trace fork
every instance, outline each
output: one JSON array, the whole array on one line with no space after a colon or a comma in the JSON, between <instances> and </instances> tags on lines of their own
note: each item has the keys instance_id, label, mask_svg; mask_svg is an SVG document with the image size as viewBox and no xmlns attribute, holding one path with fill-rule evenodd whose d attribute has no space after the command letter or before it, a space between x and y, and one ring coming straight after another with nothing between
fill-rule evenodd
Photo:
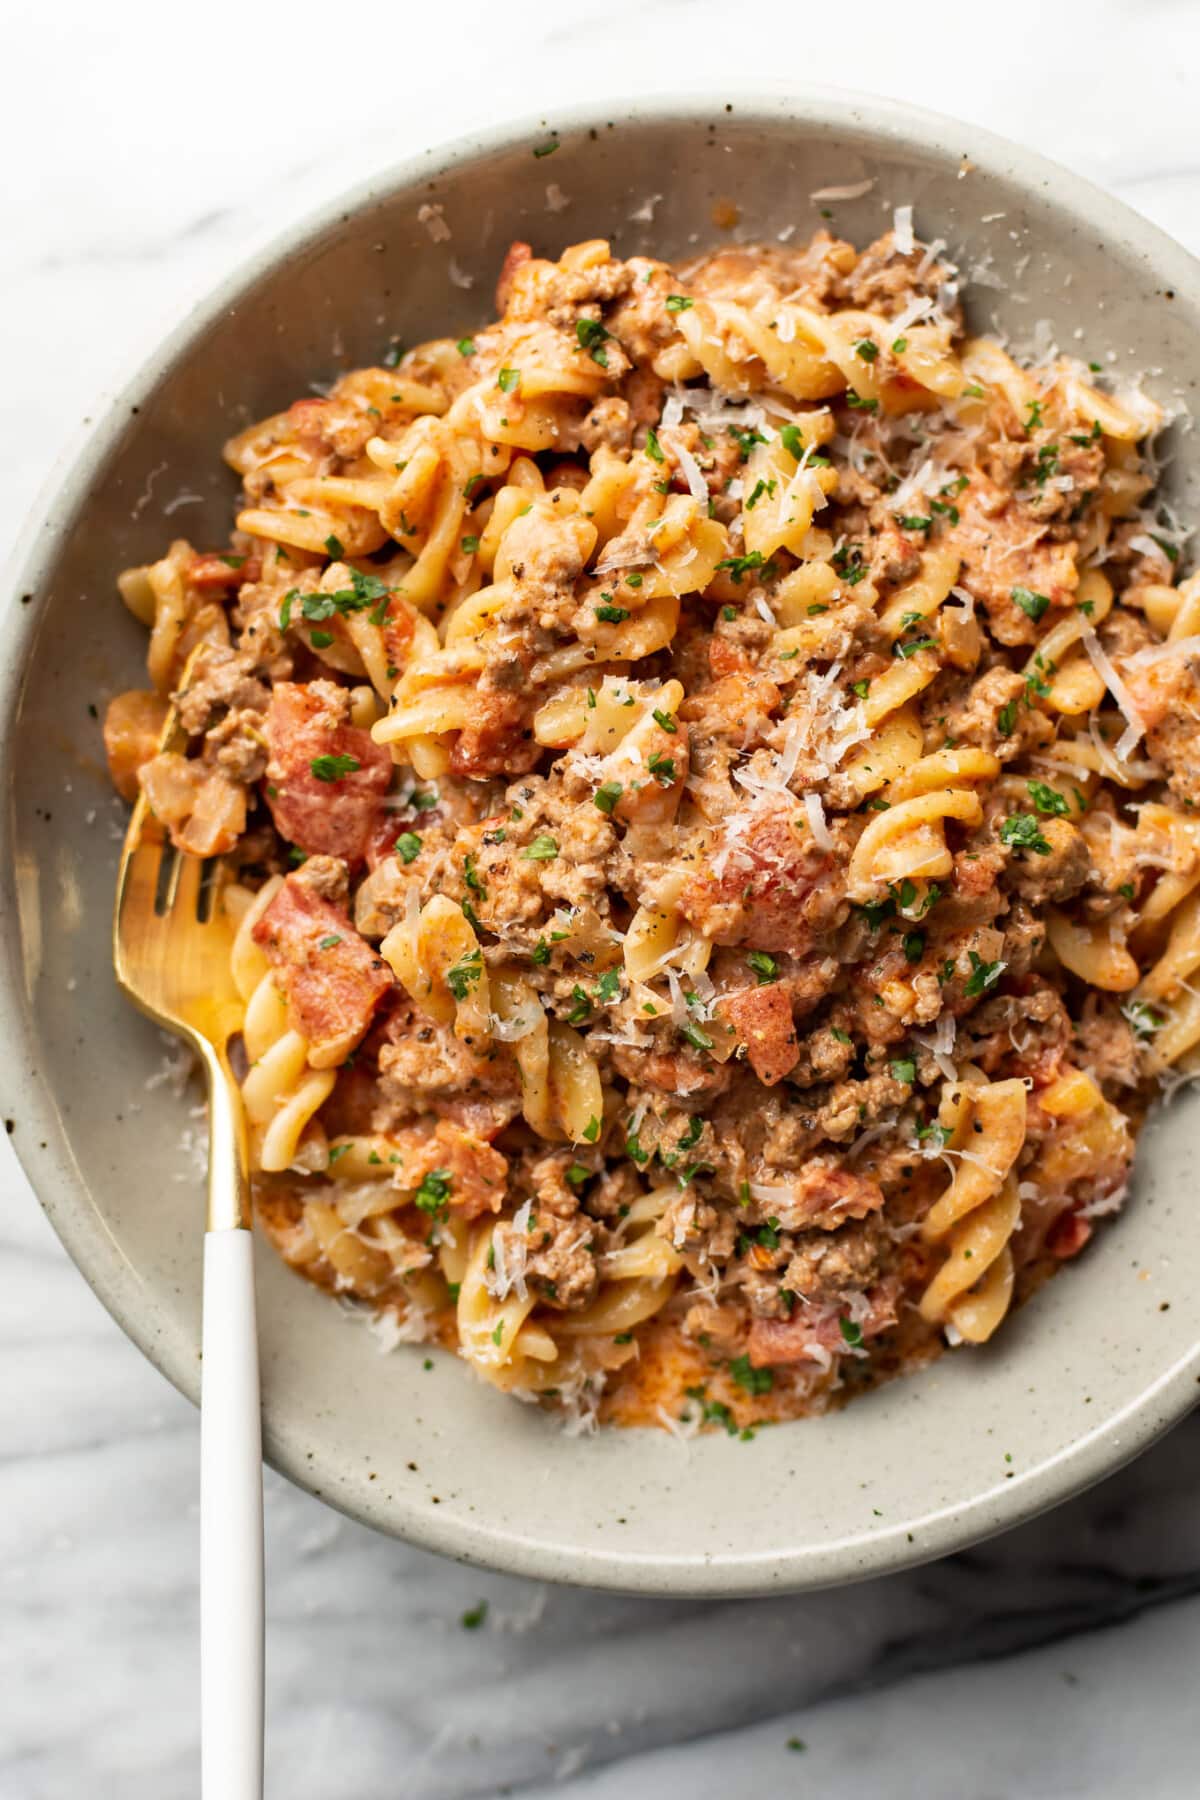
<instances>
[{"instance_id":1,"label":"fork","mask_svg":"<svg viewBox=\"0 0 1200 1800\"><path fill-rule=\"evenodd\" d=\"M203 1278L201 1461L201 1763L204 1800L261 1800L263 1773L263 1542L260 1400L246 1133L240 1093L228 1056L229 1039L241 1026L243 1009L229 970L232 932L219 904L220 866L173 849L141 793L135 804L122 851L114 916L114 968L120 988L157 1023L187 1041L206 1067L210 1124L209 1173ZM164 725L159 749L182 748L177 696ZM185 692L197 655L193 653L180 686Z\"/></svg>"}]
</instances>

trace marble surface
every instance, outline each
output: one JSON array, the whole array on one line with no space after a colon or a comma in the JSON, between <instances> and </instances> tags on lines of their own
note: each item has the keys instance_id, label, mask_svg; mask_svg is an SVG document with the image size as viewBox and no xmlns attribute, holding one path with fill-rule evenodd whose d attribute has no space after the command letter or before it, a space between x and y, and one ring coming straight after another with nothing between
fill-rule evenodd
<instances>
[{"instance_id":1,"label":"marble surface","mask_svg":"<svg viewBox=\"0 0 1200 1800\"><path fill-rule=\"evenodd\" d=\"M1200 1418L1193 1418L1131 1468L1056 1513L961 1558L841 1593L746 1603L676 1604L579 1593L469 1570L371 1535L268 1476L268 1793L294 1800L377 1797L732 1795L807 1793L931 1800L1173 1800L1196 1791L1189 1672L1200 1644ZM867 0L816 28L812 9L761 0L730 44L726 9L708 0L580 0L568 9L512 0L502 9L463 0L449 12L366 0L340 14L301 0L284 10L216 0L182 13L140 0L105 8L8 0L8 77L0 133L6 192L0 288L7 428L0 436L0 542L8 542L79 420L194 297L282 223L408 149L489 119L598 94L720 84L732 67L781 69L927 104L1027 141L1112 190L1200 251L1200 161L1189 75L1200 47L1197 0L1013 0L1003 9L902 9ZM5 1144L0 1147L0 1800L176 1800L196 1793L196 1416L123 1338L62 1253Z\"/></svg>"}]
</instances>

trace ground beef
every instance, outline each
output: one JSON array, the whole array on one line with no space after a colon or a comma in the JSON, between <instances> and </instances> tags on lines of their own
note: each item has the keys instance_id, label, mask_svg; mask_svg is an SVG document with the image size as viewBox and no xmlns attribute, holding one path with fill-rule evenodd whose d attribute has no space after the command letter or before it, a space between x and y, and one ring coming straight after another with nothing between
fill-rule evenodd
<instances>
[{"instance_id":1,"label":"ground beef","mask_svg":"<svg viewBox=\"0 0 1200 1800\"><path fill-rule=\"evenodd\" d=\"M850 305L866 310L882 312L885 317L892 318L905 311L918 297L936 301L951 276L946 266L935 259L928 260L924 248L919 246L903 254L897 249L894 232L887 232L859 256L844 287ZM961 328L961 309L953 299L943 311L956 328Z\"/></svg>"},{"instance_id":2,"label":"ground beef","mask_svg":"<svg viewBox=\"0 0 1200 1800\"><path fill-rule=\"evenodd\" d=\"M499 1051L479 1057L447 1027L432 1020L406 998L398 998L386 1020L386 1038L378 1050L379 1100L374 1128L385 1132L430 1110L440 1116L460 1120L485 1136L492 1136L518 1114L520 1107L519 1074L510 1053Z\"/></svg>"},{"instance_id":3,"label":"ground beef","mask_svg":"<svg viewBox=\"0 0 1200 1800\"><path fill-rule=\"evenodd\" d=\"M1064 902L1075 895L1090 877L1091 865L1087 843L1077 828L1063 818L1053 817L1038 820L1040 836L1049 848L1045 853L1023 851L1013 856L1009 872L1016 891L1033 906Z\"/></svg>"},{"instance_id":4,"label":"ground beef","mask_svg":"<svg viewBox=\"0 0 1200 1800\"><path fill-rule=\"evenodd\" d=\"M891 1246L880 1216L873 1215L829 1231L806 1231L795 1236L792 1245L793 1254L783 1273L782 1284L786 1290L813 1304L826 1304L855 1289L865 1289L878 1280Z\"/></svg>"}]
</instances>

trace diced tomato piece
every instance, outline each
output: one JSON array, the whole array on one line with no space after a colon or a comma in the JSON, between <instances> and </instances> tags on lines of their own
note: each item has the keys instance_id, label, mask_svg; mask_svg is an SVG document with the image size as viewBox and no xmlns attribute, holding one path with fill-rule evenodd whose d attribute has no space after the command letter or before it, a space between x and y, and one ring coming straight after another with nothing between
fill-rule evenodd
<instances>
[{"instance_id":1,"label":"diced tomato piece","mask_svg":"<svg viewBox=\"0 0 1200 1800\"><path fill-rule=\"evenodd\" d=\"M719 851L720 875L704 868L687 883L680 898L681 911L707 936L722 945L752 944L757 949L805 955L817 934L833 922L843 906L844 886L834 856L796 834L788 813L781 810L759 816Z\"/></svg>"},{"instance_id":2,"label":"diced tomato piece","mask_svg":"<svg viewBox=\"0 0 1200 1800\"><path fill-rule=\"evenodd\" d=\"M415 629L416 615L415 609L398 595L392 594L388 597L382 630L383 642L389 668L402 671L409 661Z\"/></svg>"},{"instance_id":3,"label":"diced tomato piece","mask_svg":"<svg viewBox=\"0 0 1200 1800\"><path fill-rule=\"evenodd\" d=\"M261 573L261 560L257 557L251 558L209 553L195 553L187 566L186 579L193 588L206 591L223 589L259 580Z\"/></svg>"},{"instance_id":4,"label":"diced tomato piece","mask_svg":"<svg viewBox=\"0 0 1200 1800\"><path fill-rule=\"evenodd\" d=\"M532 769L541 754L541 748L534 738L531 723L531 707L526 697L514 692L479 687L472 698L470 718L458 735L451 753L450 766L452 774L476 779L495 774L513 775Z\"/></svg>"},{"instance_id":5,"label":"diced tomato piece","mask_svg":"<svg viewBox=\"0 0 1200 1800\"><path fill-rule=\"evenodd\" d=\"M1078 1254L1085 1246L1093 1235L1093 1227L1090 1221L1081 1217L1076 1213L1069 1212L1062 1215L1051 1228L1046 1241L1046 1247L1050 1254L1062 1260L1066 1260Z\"/></svg>"},{"instance_id":6,"label":"diced tomato piece","mask_svg":"<svg viewBox=\"0 0 1200 1800\"><path fill-rule=\"evenodd\" d=\"M287 1002L291 1025L310 1043L309 1062L316 1068L336 1067L362 1039L380 1002L393 986L392 971L351 925L346 914L316 893L298 873L290 876L253 928L253 939L265 950Z\"/></svg>"},{"instance_id":7,"label":"diced tomato piece","mask_svg":"<svg viewBox=\"0 0 1200 1800\"><path fill-rule=\"evenodd\" d=\"M431 1135L415 1130L401 1133L398 1142L399 1155L398 1178L406 1189L418 1190L427 1176L439 1173L448 1184L446 1203L450 1210L468 1220L499 1211L505 1197L509 1162L502 1154L470 1130L447 1119L440 1119Z\"/></svg>"},{"instance_id":8,"label":"diced tomato piece","mask_svg":"<svg viewBox=\"0 0 1200 1800\"><path fill-rule=\"evenodd\" d=\"M786 983L775 983L726 995L716 1004L716 1015L732 1027L740 1044L745 1044L747 1057L755 1073L764 1085L771 1086L783 1079L799 1061L800 1047L793 1020L790 993Z\"/></svg>"},{"instance_id":9,"label":"diced tomato piece","mask_svg":"<svg viewBox=\"0 0 1200 1800\"><path fill-rule=\"evenodd\" d=\"M276 683L264 725L270 751L265 794L279 832L308 853L339 856L352 863L363 861L383 810L382 800L392 781L392 761L387 748L375 744L369 732L346 723L346 692L327 681L306 684Z\"/></svg>"},{"instance_id":10,"label":"diced tomato piece","mask_svg":"<svg viewBox=\"0 0 1200 1800\"><path fill-rule=\"evenodd\" d=\"M709 664L713 676L718 679L737 673L747 673L752 667L751 659L744 649L727 638L714 636L709 643Z\"/></svg>"}]
</instances>

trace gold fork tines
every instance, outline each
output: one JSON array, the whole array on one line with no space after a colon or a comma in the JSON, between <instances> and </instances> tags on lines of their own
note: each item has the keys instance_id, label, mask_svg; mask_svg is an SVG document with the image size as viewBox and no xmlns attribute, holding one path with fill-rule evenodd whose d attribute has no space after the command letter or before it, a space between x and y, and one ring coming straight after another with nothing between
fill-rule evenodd
<instances>
[{"instance_id":1,"label":"gold fork tines","mask_svg":"<svg viewBox=\"0 0 1200 1800\"><path fill-rule=\"evenodd\" d=\"M245 1126L239 1089L228 1058L229 1040L241 1028L243 1007L231 974L232 929L220 904L221 868L172 847L142 793L137 799L125 838L118 879L113 934L114 967L118 984L143 1012L190 1044L206 1066L210 1104L209 1230L250 1227ZM182 741L177 705L194 669L195 652L163 728L159 750L176 749Z\"/></svg>"}]
</instances>

